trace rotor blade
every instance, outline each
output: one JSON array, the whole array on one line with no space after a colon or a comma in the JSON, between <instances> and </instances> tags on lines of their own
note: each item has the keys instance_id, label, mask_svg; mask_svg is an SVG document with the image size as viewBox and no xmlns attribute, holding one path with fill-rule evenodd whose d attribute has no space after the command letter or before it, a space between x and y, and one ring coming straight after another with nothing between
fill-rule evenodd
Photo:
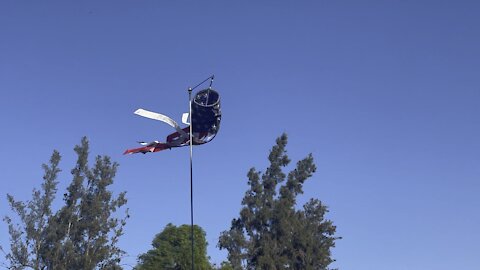
<instances>
[{"instance_id":1,"label":"rotor blade","mask_svg":"<svg viewBox=\"0 0 480 270\"><path fill-rule=\"evenodd\" d=\"M189 121L189 113L183 113L182 116L182 123L189 125L191 123L187 122Z\"/></svg>"},{"instance_id":2,"label":"rotor blade","mask_svg":"<svg viewBox=\"0 0 480 270\"><path fill-rule=\"evenodd\" d=\"M180 133L183 136L187 136L187 135L174 120L167 116L159 113L157 113L142 109L137 109L134 113L141 116L151 119L161 121L168 124L169 125L176 129L176 131Z\"/></svg>"}]
</instances>

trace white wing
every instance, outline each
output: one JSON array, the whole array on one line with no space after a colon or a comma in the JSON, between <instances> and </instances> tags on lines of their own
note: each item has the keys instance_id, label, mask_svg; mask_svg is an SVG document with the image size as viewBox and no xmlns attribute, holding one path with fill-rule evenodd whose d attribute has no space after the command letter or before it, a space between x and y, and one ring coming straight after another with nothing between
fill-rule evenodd
<instances>
[{"instance_id":1,"label":"white wing","mask_svg":"<svg viewBox=\"0 0 480 270\"><path fill-rule=\"evenodd\" d=\"M189 113L183 113L182 116L182 123L189 125L190 124L189 121Z\"/></svg>"},{"instance_id":2,"label":"white wing","mask_svg":"<svg viewBox=\"0 0 480 270\"><path fill-rule=\"evenodd\" d=\"M187 137L188 136L180 127L174 120L167 116L159 113L157 113L142 109L137 109L134 113L143 117L164 122L176 129L177 132L183 137L183 136Z\"/></svg>"}]
</instances>

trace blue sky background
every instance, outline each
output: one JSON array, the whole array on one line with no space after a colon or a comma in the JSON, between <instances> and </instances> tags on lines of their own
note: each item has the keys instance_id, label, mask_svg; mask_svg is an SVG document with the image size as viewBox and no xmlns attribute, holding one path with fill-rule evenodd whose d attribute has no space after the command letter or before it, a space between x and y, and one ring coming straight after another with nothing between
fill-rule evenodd
<instances>
[{"instance_id":1,"label":"blue sky background","mask_svg":"<svg viewBox=\"0 0 480 270\"><path fill-rule=\"evenodd\" d=\"M217 264L227 256L216 248L218 236L238 214L247 183L246 173L252 165L261 170L267 165L267 154L276 137L286 131L289 136L288 152L294 163L312 152L319 170L305 185L301 203L312 197L319 198L331 208L328 216L338 227L337 235L343 237L332 252L337 261L331 266L343 269L375 270L390 269L477 269L479 265L480 221L480 4L476 1L106 1L5 1L0 1L0 192L0 216L10 214L6 199L7 192L22 200L30 198L32 188L41 186L41 164L47 162L54 148L63 155L60 189L55 206L61 206L61 195L71 179L69 172L76 162L73 147L85 134L91 140L91 155L106 154L121 164L113 191L127 190L131 217L120 245L130 255L123 260L128 270L136 261L136 256L148 250L152 239L169 222L179 225L189 223L189 192L188 147L147 155L122 156L126 148L135 147L138 140L163 140L171 130L169 126L133 115L133 111L139 107L160 112L180 121L181 113L188 109L186 89L212 74L217 75L213 86L221 93L223 116L220 132L212 143L194 149L195 221L206 230L210 256ZM0 226L0 246L8 246L7 228L3 222Z\"/></svg>"}]
</instances>

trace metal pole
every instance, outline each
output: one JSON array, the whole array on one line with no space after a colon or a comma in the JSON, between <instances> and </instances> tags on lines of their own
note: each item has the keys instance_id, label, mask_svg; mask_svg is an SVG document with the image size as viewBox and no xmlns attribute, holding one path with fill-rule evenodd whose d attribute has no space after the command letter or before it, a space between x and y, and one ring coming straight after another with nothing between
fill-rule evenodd
<instances>
[{"instance_id":1,"label":"metal pole","mask_svg":"<svg viewBox=\"0 0 480 270\"><path fill-rule=\"evenodd\" d=\"M191 219L191 265L192 265L191 269L194 270L194 223L193 216L194 218L193 209L193 144L192 137L193 139L192 128L192 97L191 99L192 88L188 88L189 98L189 113L190 133L189 131L190 137L189 139L190 145L190 196Z\"/></svg>"},{"instance_id":2,"label":"metal pole","mask_svg":"<svg viewBox=\"0 0 480 270\"><path fill-rule=\"evenodd\" d=\"M193 130L192 125L193 127L192 118L192 90L196 88L210 79L210 84L209 88L211 88L214 79L214 75L213 75L203 81L192 88L192 87L188 88L189 98L189 121L190 125L189 129L190 137L189 135L190 151L190 197L191 219L191 265L192 265L191 269L194 270L194 223L193 200Z\"/></svg>"}]
</instances>

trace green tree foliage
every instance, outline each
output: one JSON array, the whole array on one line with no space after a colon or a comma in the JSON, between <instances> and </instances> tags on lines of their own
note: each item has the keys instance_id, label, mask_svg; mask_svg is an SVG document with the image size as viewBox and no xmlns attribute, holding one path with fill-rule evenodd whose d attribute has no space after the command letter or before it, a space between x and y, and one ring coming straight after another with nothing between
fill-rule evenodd
<instances>
[{"instance_id":1,"label":"green tree foliage","mask_svg":"<svg viewBox=\"0 0 480 270\"><path fill-rule=\"evenodd\" d=\"M191 269L191 227L188 225L182 225L177 227L172 224L168 224L161 233L156 235L152 243L153 248L146 253L139 256L139 262L135 269L140 270L156 270L160 269L169 270L186 270ZM205 233L201 227L194 225L194 265L196 270L207 270L212 269L206 253L207 243L205 237Z\"/></svg>"},{"instance_id":2,"label":"green tree foliage","mask_svg":"<svg viewBox=\"0 0 480 270\"><path fill-rule=\"evenodd\" d=\"M16 201L11 194L7 196L12 210L18 217L18 223L8 216L4 219L8 226L10 237L10 251L6 256L9 264L8 269L47 269L51 270L92 269L122 269L119 265L120 259L124 252L117 247L119 238L122 234L128 214L128 209L124 217L120 219L113 216L114 212L127 203L124 192L115 197L108 188L112 184L119 164L111 161L108 156L97 156L93 168L88 168L89 143L85 136L74 149L78 157L76 165L71 171L73 179L64 195L64 206L54 213L52 209L52 203L57 192L60 156L58 152L54 151L48 165L43 164L44 175L40 191L34 188L32 199L26 202Z\"/></svg>"},{"instance_id":3,"label":"green tree foliage","mask_svg":"<svg viewBox=\"0 0 480 270\"><path fill-rule=\"evenodd\" d=\"M312 199L305 204L301 210L296 210L296 199L298 195L303 193L303 184L315 172L316 168L311 154L296 164L296 168L287 175L282 171L290 162L285 150L288 135L284 134L276 140L276 144L271 150L269 156L270 165L264 173L252 168L248 173L248 183L249 187L242 201L242 207L239 217L232 220L230 230L222 232L217 246L228 251L228 258L233 269L261 269L265 270L294 269L310 270L317 269L326 269L332 261L330 249L334 247L336 238L334 235L336 228L331 221L324 218L328 208L316 199Z\"/></svg>"},{"instance_id":4,"label":"green tree foliage","mask_svg":"<svg viewBox=\"0 0 480 270\"><path fill-rule=\"evenodd\" d=\"M219 270L233 270L233 268L229 262L227 262L223 261L220 265L221 266L215 267L214 268L214 269Z\"/></svg>"}]
</instances>

